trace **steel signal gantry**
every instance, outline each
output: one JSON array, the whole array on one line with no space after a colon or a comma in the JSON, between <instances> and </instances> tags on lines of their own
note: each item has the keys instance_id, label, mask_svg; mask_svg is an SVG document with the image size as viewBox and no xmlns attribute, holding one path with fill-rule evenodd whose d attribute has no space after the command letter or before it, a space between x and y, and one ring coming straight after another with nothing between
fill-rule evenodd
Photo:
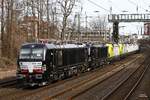
<instances>
[{"instance_id":1,"label":"steel signal gantry","mask_svg":"<svg viewBox=\"0 0 150 100\"><path fill-rule=\"evenodd\" d=\"M108 15L108 21L113 23L113 41L117 43L118 43L119 37L119 28L118 27L120 22L150 22L150 14L110 14L112 15Z\"/></svg>"}]
</instances>

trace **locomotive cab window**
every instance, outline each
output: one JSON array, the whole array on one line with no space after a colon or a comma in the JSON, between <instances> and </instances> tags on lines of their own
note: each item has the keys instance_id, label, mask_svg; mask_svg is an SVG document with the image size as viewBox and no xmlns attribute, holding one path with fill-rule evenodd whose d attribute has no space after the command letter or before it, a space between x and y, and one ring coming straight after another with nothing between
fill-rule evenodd
<instances>
[{"instance_id":1,"label":"locomotive cab window","mask_svg":"<svg viewBox=\"0 0 150 100\"><path fill-rule=\"evenodd\" d=\"M21 49L20 52L20 59L29 59L30 58L30 54L31 50L28 48L23 48L25 49Z\"/></svg>"},{"instance_id":2,"label":"locomotive cab window","mask_svg":"<svg viewBox=\"0 0 150 100\"><path fill-rule=\"evenodd\" d=\"M20 55L20 57L18 58L23 59L43 59L44 57L44 48L21 48Z\"/></svg>"},{"instance_id":3,"label":"locomotive cab window","mask_svg":"<svg viewBox=\"0 0 150 100\"><path fill-rule=\"evenodd\" d=\"M34 48L36 49L32 49L31 56L31 58L40 59L44 58L43 57L43 48Z\"/></svg>"}]
</instances>

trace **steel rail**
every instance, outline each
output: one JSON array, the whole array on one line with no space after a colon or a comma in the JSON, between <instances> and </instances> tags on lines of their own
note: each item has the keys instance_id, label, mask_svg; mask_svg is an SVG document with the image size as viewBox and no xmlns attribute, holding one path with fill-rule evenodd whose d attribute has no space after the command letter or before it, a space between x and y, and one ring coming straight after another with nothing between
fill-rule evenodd
<instances>
[{"instance_id":1,"label":"steel rail","mask_svg":"<svg viewBox=\"0 0 150 100\"><path fill-rule=\"evenodd\" d=\"M127 100L136 88L139 84L143 78L147 70L150 65L147 65L143 72L138 80L135 84L130 91L125 97L123 100Z\"/></svg>"},{"instance_id":2,"label":"steel rail","mask_svg":"<svg viewBox=\"0 0 150 100\"><path fill-rule=\"evenodd\" d=\"M1 82L0 83L0 87L2 87L10 85L17 83L17 80L14 78Z\"/></svg>"},{"instance_id":3,"label":"steel rail","mask_svg":"<svg viewBox=\"0 0 150 100\"><path fill-rule=\"evenodd\" d=\"M113 91L111 91L101 98L101 100L105 100L111 96L116 90L117 92L117 88L118 89L128 80L129 80L132 75L135 75L133 74L137 72L140 67L141 69L141 66L145 63L146 59L143 60L145 61L141 62L143 63L139 65L130 75L125 78L127 79L125 79L121 82L113 89L111 90Z\"/></svg>"},{"instance_id":4,"label":"steel rail","mask_svg":"<svg viewBox=\"0 0 150 100\"><path fill-rule=\"evenodd\" d=\"M74 86L68 88L52 96L50 96L47 98L44 99L49 100L50 100L58 97L66 93L70 92L70 91L79 87L81 87L86 84L87 84L92 81L97 79L99 76L95 76L94 78L86 80L83 81L78 84L77 84ZM120 66L121 69L114 73L110 75L105 78L104 78L99 82L96 84L95 84L92 86L88 88L89 89L102 82L106 80L114 75L118 73L125 68L123 67L131 64L138 59L139 59L137 56L137 58L131 61ZM83 92L81 92L71 97L69 97L69 100L76 97L77 96L83 93ZM113 70L106 73L112 72L115 71ZM84 92L86 91L87 89L86 90Z\"/></svg>"}]
</instances>

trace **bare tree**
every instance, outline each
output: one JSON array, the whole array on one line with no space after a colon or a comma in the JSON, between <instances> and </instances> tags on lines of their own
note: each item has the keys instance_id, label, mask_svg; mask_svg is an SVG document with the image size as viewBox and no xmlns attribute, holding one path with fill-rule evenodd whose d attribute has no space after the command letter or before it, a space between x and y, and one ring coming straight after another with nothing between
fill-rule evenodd
<instances>
[{"instance_id":1,"label":"bare tree","mask_svg":"<svg viewBox=\"0 0 150 100\"><path fill-rule=\"evenodd\" d=\"M54 37L55 34L53 33L56 33L57 21L56 23L57 17L56 19L57 15L57 11L56 13L57 9L58 0L47 0L46 7L47 16L46 14L47 18L48 25L47 23L48 26L47 27L48 38L51 38L49 37L54 38L55 36Z\"/></svg>"},{"instance_id":2,"label":"bare tree","mask_svg":"<svg viewBox=\"0 0 150 100\"><path fill-rule=\"evenodd\" d=\"M1 52L2 56L1 54L2 57L6 57L14 59L15 55L16 56L14 52L15 51L17 50L14 50L15 40L17 34L15 33L19 33L18 30L18 26L19 26L17 22L19 16L16 15L18 15L18 11L16 10L16 6L18 5L16 5L19 0L1 0L1 8L0 8L2 13L1 14Z\"/></svg>"},{"instance_id":3,"label":"bare tree","mask_svg":"<svg viewBox=\"0 0 150 100\"><path fill-rule=\"evenodd\" d=\"M70 14L71 14L76 1L77 0L59 0L59 3L61 7L61 10L63 14L62 28L61 31L61 40L64 40L64 36L66 29L67 24L67 20Z\"/></svg>"},{"instance_id":4,"label":"bare tree","mask_svg":"<svg viewBox=\"0 0 150 100\"><path fill-rule=\"evenodd\" d=\"M108 23L105 16L104 17L102 16L100 17L99 15L97 18L92 20L90 23L91 30L96 33L98 34L96 35L99 35L102 39L103 40L107 39L106 38L107 30L107 25Z\"/></svg>"},{"instance_id":5,"label":"bare tree","mask_svg":"<svg viewBox=\"0 0 150 100\"><path fill-rule=\"evenodd\" d=\"M4 0L1 0L1 56L5 56L5 52L4 54L5 50L5 48L4 41L5 43L4 38Z\"/></svg>"},{"instance_id":6,"label":"bare tree","mask_svg":"<svg viewBox=\"0 0 150 100\"><path fill-rule=\"evenodd\" d=\"M97 19L93 19L90 23L90 27L91 26L93 31L99 31L101 33L105 32L103 31L107 29L107 24L108 24L105 17L103 18L101 17L100 19L100 15Z\"/></svg>"},{"instance_id":7,"label":"bare tree","mask_svg":"<svg viewBox=\"0 0 150 100\"><path fill-rule=\"evenodd\" d=\"M57 38L56 31L61 30L61 37L62 41L64 38L64 34L66 31L66 27L68 23L68 18L72 12L73 8L75 4L76 0L0 0L0 15L1 43L1 52L2 56L10 58L14 58L16 51L18 51L19 45L25 41L33 40L44 37L45 38ZM58 9L59 8L61 9L61 13L63 17L57 17ZM62 26L60 30L58 28L61 22ZM56 20L60 20L59 22L57 21L56 23ZM63 18L62 20L60 19Z\"/></svg>"}]
</instances>

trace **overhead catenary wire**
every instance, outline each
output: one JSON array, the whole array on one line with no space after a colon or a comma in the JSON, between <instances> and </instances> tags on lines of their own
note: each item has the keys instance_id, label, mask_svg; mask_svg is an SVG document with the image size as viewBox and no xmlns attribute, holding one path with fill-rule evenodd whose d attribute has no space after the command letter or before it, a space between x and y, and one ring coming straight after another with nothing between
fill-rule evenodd
<instances>
[{"instance_id":1,"label":"overhead catenary wire","mask_svg":"<svg viewBox=\"0 0 150 100\"><path fill-rule=\"evenodd\" d=\"M139 7L138 4L130 0L127 1L137 7L137 12ZM144 8L140 6L140 8L141 8L146 11L147 9Z\"/></svg>"},{"instance_id":2,"label":"overhead catenary wire","mask_svg":"<svg viewBox=\"0 0 150 100\"><path fill-rule=\"evenodd\" d=\"M146 2L148 2L149 1L142 0L142 4L143 2L145 9L146 7L147 5L147 10L146 8L145 11L149 11L150 9L150 4ZM146 6L145 7L145 5L146 5Z\"/></svg>"},{"instance_id":3,"label":"overhead catenary wire","mask_svg":"<svg viewBox=\"0 0 150 100\"><path fill-rule=\"evenodd\" d=\"M138 5L134 2L130 0L128 0L128 2L136 6Z\"/></svg>"},{"instance_id":4,"label":"overhead catenary wire","mask_svg":"<svg viewBox=\"0 0 150 100\"><path fill-rule=\"evenodd\" d=\"M90 0L88 0L89 2L98 7L108 12L109 12L111 11L101 6Z\"/></svg>"},{"instance_id":5,"label":"overhead catenary wire","mask_svg":"<svg viewBox=\"0 0 150 100\"><path fill-rule=\"evenodd\" d=\"M134 2L130 0L128 0L128 2L135 6L136 6L137 14L139 9L138 10L139 7L137 6L139 5Z\"/></svg>"},{"instance_id":6,"label":"overhead catenary wire","mask_svg":"<svg viewBox=\"0 0 150 100\"><path fill-rule=\"evenodd\" d=\"M113 9L116 8L114 9L121 12L120 6L119 8L112 0L108 0L111 4L112 3L111 7L110 8L112 11L112 7ZM115 6L113 6L113 5L114 5Z\"/></svg>"}]
</instances>

